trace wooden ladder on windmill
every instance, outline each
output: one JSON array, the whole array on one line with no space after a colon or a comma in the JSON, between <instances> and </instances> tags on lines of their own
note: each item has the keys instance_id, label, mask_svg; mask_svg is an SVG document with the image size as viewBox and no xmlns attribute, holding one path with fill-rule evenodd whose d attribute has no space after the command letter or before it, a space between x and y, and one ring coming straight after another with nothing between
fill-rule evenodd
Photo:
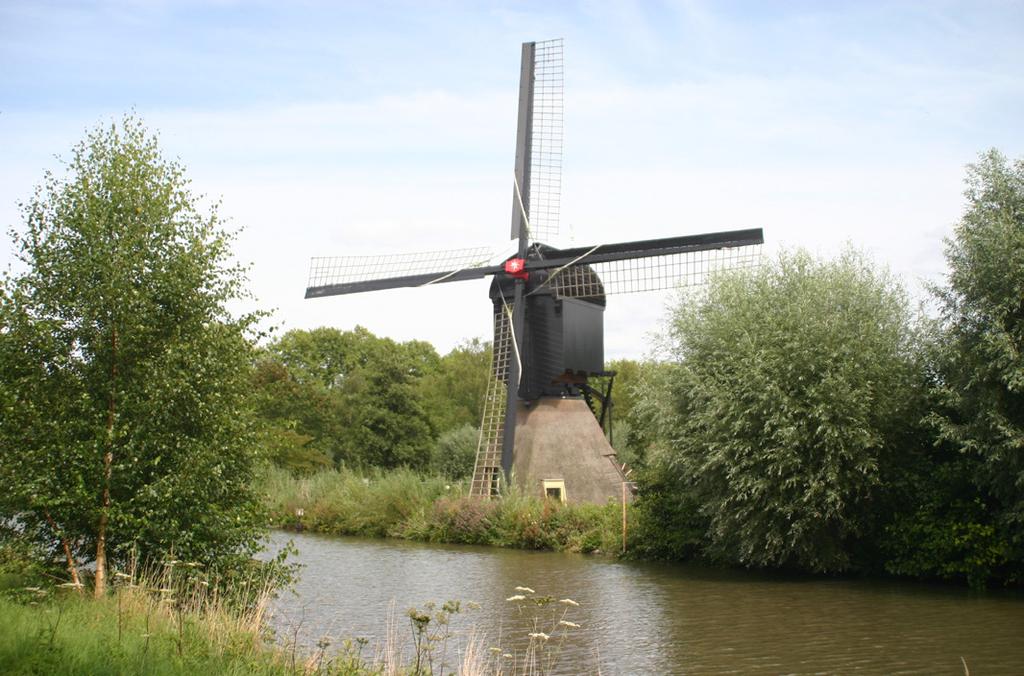
<instances>
[{"instance_id":1,"label":"wooden ladder on windmill","mask_svg":"<svg viewBox=\"0 0 1024 676\"><path fill-rule=\"evenodd\" d=\"M491 375L482 409L482 417L475 464L470 487L470 496L489 498L499 497L502 473L501 462L507 398L507 382L511 360L514 356L510 317L511 307L497 309L494 314L494 342L492 348L492 362Z\"/></svg>"}]
</instances>

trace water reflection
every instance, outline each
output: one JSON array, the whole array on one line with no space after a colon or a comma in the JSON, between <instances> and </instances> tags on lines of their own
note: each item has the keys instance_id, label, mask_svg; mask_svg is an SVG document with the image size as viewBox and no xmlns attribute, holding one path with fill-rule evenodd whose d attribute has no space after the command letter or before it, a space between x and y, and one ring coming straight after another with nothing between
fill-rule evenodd
<instances>
[{"instance_id":1,"label":"water reflection","mask_svg":"<svg viewBox=\"0 0 1024 676\"><path fill-rule=\"evenodd\" d=\"M507 599L518 585L580 603L566 617L582 627L569 632L559 660L560 673L647 674L855 673L876 674L911 673L963 673L962 655L974 674L1024 674L1024 598L1008 593L973 594L963 589L898 583L778 577L689 566L627 563L580 555L275 533L273 547L294 538L304 570L294 593L277 600L274 622L280 633L312 646L320 636L366 637L379 644L386 634L389 607L395 605L398 631L409 632L405 609L450 599L479 603L481 609L462 614L457 626L474 625L488 632L487 644L523 650L526 632L533 630L534 611L519 613ZM556 604L541 611L543 623L556 622L563 607Z\"/></svg>"}]
</instances>

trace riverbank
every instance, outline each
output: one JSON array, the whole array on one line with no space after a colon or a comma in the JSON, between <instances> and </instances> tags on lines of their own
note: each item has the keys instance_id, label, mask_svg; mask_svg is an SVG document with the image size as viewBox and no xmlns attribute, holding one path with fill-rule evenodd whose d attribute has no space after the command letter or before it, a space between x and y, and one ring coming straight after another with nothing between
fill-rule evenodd
<instances>
[{"instance_id":1,"label":"riverbank","mask_svg":"<svg viewBox=\"0 0 1024 676\"><path fill-rule=\"evenodd\" d=\"M139 577L118 572L112 592L98 598L80 585L10 586L17 575L6 575L0 588L0 673L18 675L90 676L100 674L192 675L196 673L349 676L424 676L447 673L481 676L488 674L548 674L556 663L558 649L570 629L580 626L565 619L575 602L567 600L559 603L524 588L508 600L510 612L534 618L527 639L509 652L484 647L486 632L454 618L475 605L452 600L440 605L430 603L398 613L393 603L385 614L387 634L372 641L366 638L336 639L324 634L312 644L300 641L301 623L280 626L280 634L272 631L271 589L240 580L221 590L193 567L182 576L174 571L189 564L168 562Z\"/></svg>"},{"instance_id":2,"label":"riverbank","mask_svg":"<svg viewBox=\"0 0 1024 676\"><path fill-rule=\"evenodd\" d=\"M563 505L555 501L537 499L513 492L499 500L484 501L468 497L463 485L405 470L362 474L347 470L327 471L299 478L274 467L265 475L261 489L275 527L331 534L397 538L438 543L477 544L514 548L591 553L596 552L617 553L622 551L622 505ZM627 521L634 515L630 508Z\"/></svg>"},{"instance_id":3,"label":"riverbank","mask_svg":"<svg viewBox=\"0 0 1024 676\"><path fill-rule=\"evenodd\" d=\"M102 599L81 596L71 589L35 587L22 590L20 602L0 596L0 672L7 674L48 674L89 675L107 673L142 674L281 674L292 673L285 655L268 644L262 628L262 607L250 612L233 612L223 608L200 611L165 594L123 590Z\"/></svg>"}]
</instances>

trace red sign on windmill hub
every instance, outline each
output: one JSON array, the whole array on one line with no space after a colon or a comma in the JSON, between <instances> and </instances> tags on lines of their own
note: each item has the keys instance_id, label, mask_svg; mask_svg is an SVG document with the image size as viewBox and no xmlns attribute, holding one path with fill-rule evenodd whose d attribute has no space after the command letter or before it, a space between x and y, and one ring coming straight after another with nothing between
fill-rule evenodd
<instances>
[{"instance_id":1,"label":"red sign on windmill hub","mask_svg":"<svg viewBox=\"0 0 1024 676\"><path fill-rule=\"evenodd\" d=\"M506 261L504 265L505 272L514 278L526 280L530 274L525 269L525 260L521 258L513 258Z\"/></svg>"}]
</instances>

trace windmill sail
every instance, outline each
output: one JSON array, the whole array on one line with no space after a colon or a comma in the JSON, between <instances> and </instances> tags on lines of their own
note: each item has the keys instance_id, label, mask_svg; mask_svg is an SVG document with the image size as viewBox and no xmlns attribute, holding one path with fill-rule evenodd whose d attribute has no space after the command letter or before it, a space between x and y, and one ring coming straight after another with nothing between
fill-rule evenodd
<instances>
[{"instance_id":1,"label":"windmill sail","mask_svg":"<svg viewBox=\"0 0 1024 676\"><path fill-rule=\"evenodd\" d=\"M763 235L759 228L706 234L547 251L546 258L527 262L526 269L553 269L543 285L552 287L559 297L576 298L601 297L608 295L660 290L701 284L714 272L753 267L758 264Z\"/></svg>"},{"instance_id":2,"label":"windmill sail","mask_svg":"<svg viewBox=\"0 0 1024 676\"><path fill-rule=\"evenodd\" d=\"M522 227L527 227L529 241L550 240L558 235L559 228L563 141L564 83L563 39L524 43L522 56L514 186L513 193L511 238L518 239Z\"/></svg>"},{"instance_id":3,"label":"windmill sail","mask_svg":"<svg viewBox=\"0 0 1024 676\"><path fill-rule=\"evenodd\" d=\"M730 248L597 263L590 266L599 278L600 288L587 284L587 278L581 279L579 274L558 276L554 282L556 293L561 297L581 298L665 290L704 284L713 273L758 267L760 260L760 245L753 245L740 248Z\"/></svg>"},{"instance_id":4,"label":"windmill sail","mask_svg":"<svg viewBox=\"0 0 1024 676\"><path fill-rule=\"evenodd\" d=\"M705 284L711 275L720 272L753 268L759 265L762 245L754 239L748 242L732 244L721 247L659 253L655 251L648 255L601 261L590 261L585 256L576 264L564 268L551 275L549 282L559 297L572 298L586 298L664 290Z\"/></svg>"},{"instance_id":5,"label":"windmill sail","mask_svg":"<svg viewBox=\"0 0 1024 676\"><path fill-rule=\"evenodd\" d=\"M386 255L334 257L312 257L305 298L339 295L402 287L412 287L485 277L502 269L497 266L487 266L494 256L492 249L478 247L465 249Z\"/></svg>"}]
</instances>

